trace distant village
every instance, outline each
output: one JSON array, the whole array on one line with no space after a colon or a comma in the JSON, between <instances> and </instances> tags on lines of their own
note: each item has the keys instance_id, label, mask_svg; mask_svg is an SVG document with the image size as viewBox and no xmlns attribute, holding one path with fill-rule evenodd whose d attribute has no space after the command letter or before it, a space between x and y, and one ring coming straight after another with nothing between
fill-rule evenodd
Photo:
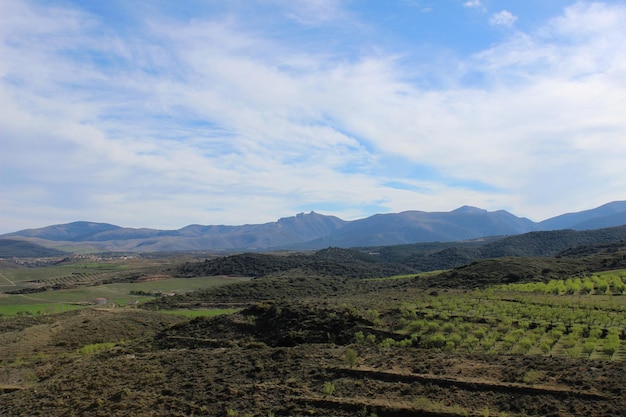
<instances>
[{"instance_id":1,"label":"distant village","mask_svg":"<svg viewBox=\"0 0 626 417\"><path fill-rule=\"evenodd\" d=\"M112 254L108 255L98 254L73 254L75 255L50 257L13 257L3 258L3 260L12 262L22 266L31 267L52 266L67 263L72 263L80 261L101 262L134 259L139 257L139 255L131 254Z\"/></svg>"}]
</instances>

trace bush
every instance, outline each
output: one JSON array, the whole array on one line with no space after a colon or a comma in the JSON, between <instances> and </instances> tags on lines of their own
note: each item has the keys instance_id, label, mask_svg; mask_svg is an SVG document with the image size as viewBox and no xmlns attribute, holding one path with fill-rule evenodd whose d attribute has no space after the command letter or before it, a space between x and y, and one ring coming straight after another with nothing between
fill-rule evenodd
<instances>
[{"instance_id":1,"label":"bush","mask_svg":"<svg viewBox=\"0 0 626 417\"><path fill-rule=\"evenodd\" d=\"M528 370L524 375L522 379L523 382L527 384L534 384L538 382L539 380L543 378L543 374L539 371L535 370Z\"/></svg>"},{"instance_id":2,"label":"bush","mask_svg":"<svg viewBox=\"0 0 626 417\"><path fill-rule=\"evenodd\" d=\"M324 383L323 390L324 394L328 396L334 395L333 394L335 390L335 385L331 382L327 381Z\"/></svg>"},{"instance_id":3,"label":"bush","mask_svg":"<svg viewBox=\"0 0 626 417\"><path fill-rule=\"evenodd\" d=\"M116 345L117 344L112 342L108 342L106 343L102 343L90 344L83 347L77 350L78 353L87 355L88 354L93 354L101 352L110 349Z\"/></svg>"},{"instance_id":4,"label":"bush","mask_svg":"<svg viewBox=\"0 0 626 417\"><path fill-rule=\"evenodd\" d=\"M347 364L352 368L356 365L358 359L358 355L356 351L355 350L351 348L347 348L344 354L344 359Z\"/></svg>"}]
</instances>

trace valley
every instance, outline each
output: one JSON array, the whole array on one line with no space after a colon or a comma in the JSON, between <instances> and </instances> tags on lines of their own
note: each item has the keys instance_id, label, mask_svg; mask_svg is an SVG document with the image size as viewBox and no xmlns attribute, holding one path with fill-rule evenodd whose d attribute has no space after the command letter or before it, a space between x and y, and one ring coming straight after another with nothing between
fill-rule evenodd
<instances>
[{"instance_id":1,"label":"valley","mask_svg":"<svg viewBox=\"0 0 626 417\"><path fill-rule=\"evenodd\" d=\"M187 254L86 257L80 256L24 264L5 260L1 265L0 324L0 414L8 416L371 416L622 416L626 410L626 293L626 247L620 237L621 228L590 234L539 234L455 245L425 244L353 249L330 248L307 252L245 253L226 256ZM476 254L477 249L485 253L459 266L453 253ZM524 255L543 247L543 256L511 256L512 251ZM484 257L504 248L509 251L504 257ZM433 259L446 268L431 270Z\"/></svg>"}]
</instances>

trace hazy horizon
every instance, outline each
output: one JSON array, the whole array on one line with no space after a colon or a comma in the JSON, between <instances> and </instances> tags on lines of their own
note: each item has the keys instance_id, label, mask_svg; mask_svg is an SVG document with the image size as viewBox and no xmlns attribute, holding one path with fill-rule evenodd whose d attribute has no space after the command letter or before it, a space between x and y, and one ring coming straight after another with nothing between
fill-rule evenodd
<instances>
[{"instance_id":1,"label":"hazy horizon","mask_svg":"<svg viewBox=\"0 0 626 417\"><path fill-rule=\"evenodd\" d=\"M121 224L113 224L106 222L102 222L95 220L80 219L58 224L48 224L35 227L30 227L22 229L5 232L0 232L0 235L3 234L18 232L25 230L34 230L54 226L83 222L87 223L108 224L122 228L137 229L170 230L176 230L191 226L239 226L255 224L273 223L286 218L294 218L303 215L315 214L325 216L333 216L335 215L323 213L313 210L309 212L294 213L293 215L275 219L269 222L255 223L248 222L236 224L227 224L223 223L219 224L204 224L192 223L175 228L167 229L161 229L147 225L133 227ZM572 212L564 212L548 218L537 220L528 219L536 223L538 223L563 215L572 214ZM438 212L441 213L449 213L468 206L460 206L452 210ZM366 218L371 216L349 220L340 218L339 216L335 216L345 221L352 221ZM522 219L529 218L509 212L511 214ZM398 214L403 212L396 213L376 213L371 215L386 214ZM603 204L602 206L612 203L620 203L620 201L614 201ZM479 207L470 206L468 207L484 210ZM591 210L599 207L600 206L587 209L581 211ZM413 210L406 210L405 212L415 211ZM489 212L500 211L496 210L491 211L487 210ZM626 203L626 201L621 201L622 203Z\"/></svg>"}]
</instances>

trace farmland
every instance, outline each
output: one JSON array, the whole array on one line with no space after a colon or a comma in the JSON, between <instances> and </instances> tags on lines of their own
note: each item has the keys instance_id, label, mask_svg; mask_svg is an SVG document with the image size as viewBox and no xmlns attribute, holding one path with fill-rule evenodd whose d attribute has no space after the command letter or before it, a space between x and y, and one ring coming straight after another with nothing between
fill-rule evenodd
<instances>
[{"instance_id":1,"label":"farmland","mask_svg":"<svg viewBox=\"0 0 626 417\"><path fill-rule=\"evenodd\" d=\"M240 255L213 260L173 259L84 262L35 268L4 268L5 289L61 281L72 288L47 286L45 291L2 295L0 302L4 311L0 331L0 351L2 360L0 410L3 415L145 415L302 416L306 415L363 416L529 416L620 416L626 411L624 367L626 363L626 269L620 267L621 253L592 258L558 259L520 258L482 261L452 270L415 274L395 272L403 268L369 263L344 251L333 250L316 255ZM108 305L94 307L93 299L106 297ZM600 268L596 265L615 265L619 268Z\"/></svg>"},{"instance_id":2,"label":"farmland","mask_svg":"<svg viewBox=\"0 0 626 417\"><path fill-rule=\"evenodd\" d=\"M0 315L8 316L22 314L26 315L63 312L93 304L97 298L106 298L108 307L145 302L166 294L179 294L247 280L247 278L227 277L222 276L210 277L175 278L162 268L162 261L125 259L112 261L96 262L89 260L51 266L20 268L0 268Z\"/></svg>"}]
</instances>

